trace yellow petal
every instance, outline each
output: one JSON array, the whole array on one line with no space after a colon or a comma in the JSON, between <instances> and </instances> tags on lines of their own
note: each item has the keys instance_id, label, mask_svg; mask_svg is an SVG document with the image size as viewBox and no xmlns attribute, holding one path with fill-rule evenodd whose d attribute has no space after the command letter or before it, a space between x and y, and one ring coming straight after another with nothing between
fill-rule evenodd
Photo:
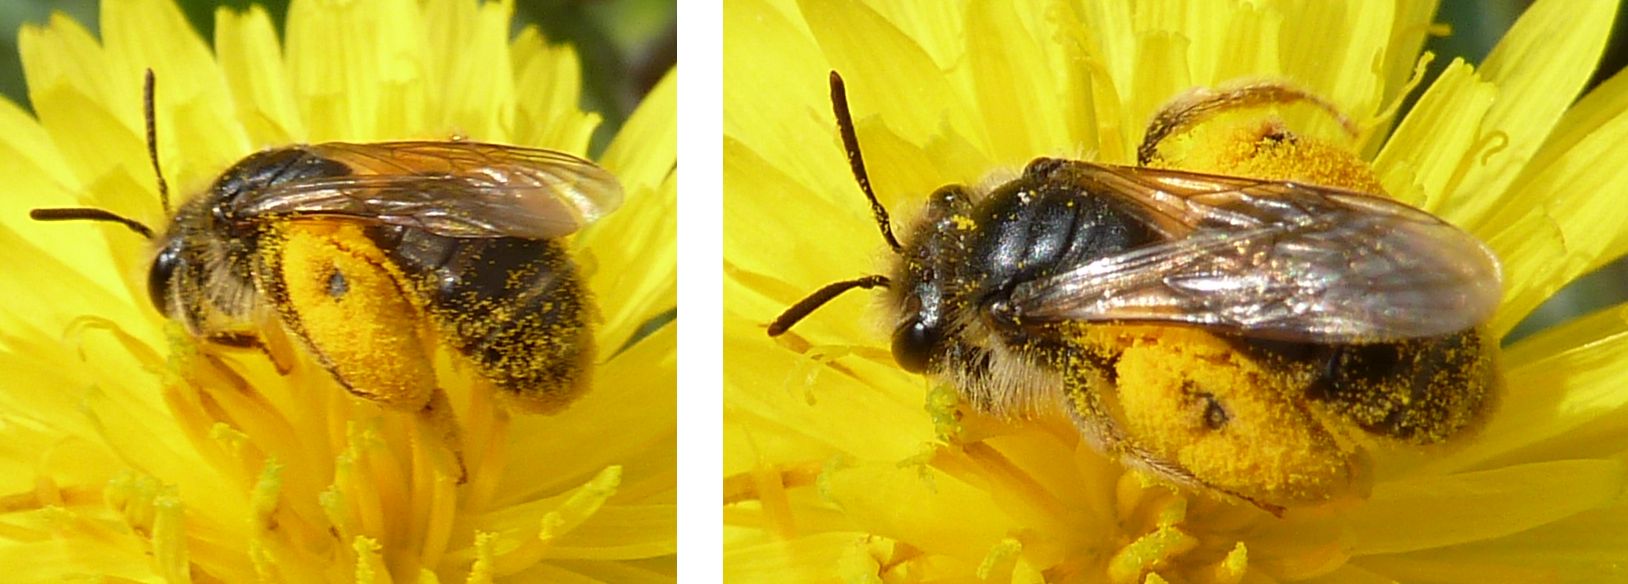
<instances>
[{"instance_id":1,"label":"yellow petal","mask_svg":"<svg viewBox=\"0 0 1628 584\"><path fill-rule=\"evenodd\" d=\"M1401 0L1396 3L1396 18L1391 39L1387 46L1382 70L1385 92L1383 99L1386 103L1399 97L1399 93L1411 76L1436 14L1439 0Z\"/></svg>"},{"instance_id":2,"label":"yellow petal","mask_svg":"<svg viewBox=\"0 0 1628 584\"><path fill-rule=\"evenodd\" d=\"M1138 67L1137 37L1134 33L1135 6L1128 0L1106 0L1102 2L1087 3L1082 9L1080 33L1086 38L1087 52L1100 60L1109 74L1105 76L1120 84L1116 98L1128 98L1129 80L1133 78ZM1146 121L1138 120L1137 125Z\"/></svg>"},{"instance_id":3,"label":"yellow petal","mask_svg":"<svg viewBox=\"0 0 1628 584\"><path fill-rule=\"evenodd\" d=\"M989 501L987 492L930 468L902 467L892 462L865 464L828 470L821 478L822 491L852 520L866 526L868 531L887 537L909 541L927 551L963 557L981 557L1000 542L1008 531L1018 527Z\"/></svg>"},{"instance_id":4,"label":"yellow petal","mask_svg":"<svg viewBox=\"0 0 1628 584\"><path fill-rule=\"evenodd\" d=\"M595 267L588 284L607 317L596 333L604 357L621 347L635 330L651 318L676 306L676 250L672 243L676 237L676 175L672 175L656 192L639 192L624 208L602 220L575 242L581 257L590 257ZM633 270L622 266L639 266Z\"/></svg>"},{"instance_id":5,"label":"yellow petal","mask_svg":"<svg viewBox=\"0 0 1628 584\"><path fill-rule=\"evenodd\" d=\"M167 177L179 192L188 193L203 189L225 168L249 152L248 140L236 118L223 75L205 41L196 34L178 7L171 0L138 0L103 3L100 25L109 73L114 80L129 80L129 91L140 91L143 72L151 68L156 78L155 100L158 150ZM124 117L136 107L130 103L108 103L108 110L117 113L131 127L139 128L143 120L138 116ZM137 159L146 159L144 147L132 153Z\"/></svg>"},{"instance_id":6,"label":"yellow petal","mask_svg":"<svg viewBox=\"0 0 1628 584\"><path fill-rule=\"evenodd\" d=\"M947 70L956 65L965 51L967 38L965 34L969 22L966 18L968 5L962 2L871 2L871 7L918 42L940 68ZM1023 4L1018 11L1034 18L1045 18L1044 10L1027 10L1037 6L1032 0L1027 4Z\"/></svg>"},{"instance_id":7,"label":"yellow petal","mask_svg":"<svg viewBox=\"0 0 1628 584\"><path fill-rule=\"evenodd\" d=\"M1604 193L1611 193L1628 179L1628 167L1617 163L1623 142L1628 139L1628 76L1618 75L1592 92L1564 117L1555 133L1511 185L1505 206L1494 211L1481 227L1473 229L1498 253L1505 265L1506 295L1494 329L1500 335L1566 282L1628 252L1628 239L1621 227L1628 222L1628 207ZM1592 124L1584 129L1575 125L1586 120Z\"/></svg>"},{"instance_id":8,"label":"yellow petal","mask_svg":"<svg viewBox=\"0 0 1628 584\"><path fill-rule=\"evenodd\" d=\"M520 460L550 461L547 465L512 462L503 477L506 498L499 503L511 503L569 487L603 468L608 463L644 452L675 432L676 393L675 388L675 326L666 326L595 370L594 388L559 415L515 417L509 451L520 454Z\"/></svg>"},{"instance_id":9,"label":"yellow petal","mask_svg":"<svg viewBox=\"0 0 1628 584\"><path fill-rule=\"evenodd\" d=\"M12 205L27 202L43 205L56 205L67 206L77 202L73 198L63 196L64 192L77 186L67 161L55 155L49 135L33 116L8 98L0 101L0 122L8 131L0 134L0 148L6 148L8 155L3 158L7 171L29 172L39 174L40 189L17 189L14 194L6 197ZM18 222L19 218L8 212L0 222L11 224ZM28 193L28 197L18 196L22 193ZM47 184L53 188L46 189Z\"/></svg>"},{"instance_id":10,"label":"yellow petal","mask_svg":"<svg viewBox=\"0 0 1628 584\"><path fill-rule=\"evenodd\" d=\"M1290 3L1282 6L1286 26L1281 39L1283 73L1308 89L1340 106L1345 113L1355 119L1361 119L1378 111L1383 88L1377 74L1392 34L1395 6L1387 2L1333 1L1326 2Z\"/></svg>"},{"instance_id":11,"label":"yellow petal","mask_svg":"<svg viewBox=\"0 0 1628 584\"><path fill-rule=\"evenodd\" d=\"M851 548L870 536L863 534L836 532L827 532L786 540L774 540L737 544L732 542L725 545L724 572L725 580L796 584L829 579L833 577L833 569Z\"/></svg>"},{"instance_id":12,"label":"yellow petal","mask_svg":"<svg viewBox=\"0 0 1628 584\"><path fill-rule=\"evenodd\" d=\"M662 78L645 98L638 109L631 115L601 158L604 165L620 179L630 195L646 189L653 189L667 180L677 164L677 108L676 104L677 72L675 68Z\"/></svg>"},{"instance_id":13,"label":"yellow petal","mask_svg":"<svg viewBox=\"0 0 1628 584\"><path fill-rule=\"evenodd\" d=\"M1477 138L1502 134L1493 149L1475 153L1464 176L1438 211L1471 226L1498 206L1531 206L1535 201L1510 201L1491 195L1503 191L1528 162L1592 74L1610 32L1618 3L1610 0L1585 1L1553 0L1534 3L1506 34L1480 68L1480 77L1497 88L1497 97L1476 130Z\"/></svg>"},{"instance_id":14,"label":"yellow petal","mask_svg":"<svg viewBox=\"0 0 1628 584\"><path fill-rule=\"evenodd\" d=\"M1275 78L1281 69L1280 61L1283 18L1282 14L1264 7L1241 4L1218 21L1221 28L1213 32L1220 45L1213 52L1213 62L1206 64L1195 63L1194 77L1204 81L1207 86L1241 78Z\"/></svg>"},{"instance_id":15,"label":"yellow petal","mask_svg":"<svg viewBox=\"0 0 1628 584\"><path fill-rule=\"evenodd\" d=\"M767 336L741 336L742 322L726 322L725 352L733 365L725 383L730 396L730 420L744 428L779 429L756 437L751 430L732 439L725 447L733 452L757 451L743 458L730 458L737 465L753 465L757 460L780 461L821 461L834 453L845 452L867 460L900 460L918 454L923 440L933 435L931 421L921 414L922 391L890 361L888 355L844 355L839 348L830 348L831 356L820 355L817 350L803 356L767 341ZM839 357L837 371L825 366L818 360ZM878 391L876 387L892 387L898 391ZM859 426L853 420L867 420Z\"/></svg>"},{"instance_id":16,"label":"yellow petal","mask_svg":"<svg viewBox=\"0 0 1628 584\"><path fill-rule=\"evenodd\" d=\"M285 37L289 74L311 142L341 140L362 142L406 138L445 139L424 127L426 92L424 74L426 37L418 3L405 0L297 0L289 7Z\"/></svg>"},{"instance_id":17,"label":"yellow petal","mask_svg":"<svg viewBox=\"0 0 1628 584\"><path fill-rule=\"evenodd\" d=\"M511 49L515 76L516 110L511 136L514 143L544 147L586 156L589 141L601 118L596 113L579 111L576 106L581 96L581 67L574 48L568 45L548 47L536 27L527 27L515 40Z\"/></svg>"},{"instance_id":18,"label":"yellow petal","mask_svg":"<svg viewBox=\"0 0 1628 584\"><path fill-rule=\"evenodd\" d=\"M29 211L37 208L82 206L81 189L66 163L57 153L45 131L34 119L8 101L0 102L0 127L8 128L8 132L0 133L0 171L6 176L10 195L0 198L0 226L40 249L49 249L57 259L86 277L88 281L82 284L120 294L127 290L120 267L109 253L108 242L117 242L119 249L139 249L144 243L140 236L120 226L108 224L91 225L87 223L47 223L29 219Z\"/></svg>"},{"instance_id":19,"label":"yellow petal","mask_svg":"<svg viewBox=\"0 0 1628 584\"><path fill-rule=\"evenodd\" d=\"M1021 164L1040 154L1071 146L1063 131L1068 128L1062 116L1072 104L1062 104L1063 95L1046 63L1047 59L1039 43L1020 19L1020 7L1002 0L974 0L968 4L966 21L979 23L979 33L966 36L966 58L972 77L973 95L990 143L989 151L998 163Z\"/></svg>"},{"instance_id":20,"label":"yellow petal","mask_svg":"<svg viewBox=\"0 0 1628 584\"><path fill-rule=\"evenodd\" d=\"M427 111L436 113L423 121L430 131L464 136L477 140L506 142L510 140L516 123L514 116L516 100L515 79L513 75L491 73L484 65L509 63L511 59L508 38L513 7L512 0L490 3L438 2L425 5L426 36L431 46L458 48L425 55L425 81L429 89L425 104Z\"/></svg>"},{"instance_id":21,"label":"yellow petal","mask_svg":"<svg viewBox=\"0 0 1628 584\"><path fill-rule=\"evenodd\" d=\"M1137 68L1129 80L1130 94L1124 112L1123 126L1128 132L1128 143L1134 145L1140 143L1148 121L1152 119L1154 112L1167 101L1194 86L1187 58L1191 42L1185 37L1168 31L1150 30L1137 34ZM1135 158L1126 161L1106 160L1112 162L1132 163Z\"/></svg>"},{"instance_id":22,"label":"yellow petal","mask_svg":"<svg viewBox=\"0 0 1628 584\"><path fill-rule=\"evenodd\" d=\"M976 113L962 105L964 100L922 47L875 11L853 0L806 0L799 5L831 67L841 73L847 83L850 103L855 112L871 112L882 117L901 135L926 137L934 134L941 123L983 142L983 134L968 131ZM822 76L799 83L824 85ZM887 59L877 59L874 55L888 55Z\"/></svg>"},{"instance_id":23,"label":"yellow petal","mask_svg":"<svg viewBox=\"0 0 1628 584\"><path fill-rule=\"evenodd\" d=\"M78 266L70 265L53 257L50 248L36 246L26 242L8 229L0 228L0 256L10 268L7 278L0 279L0 293L7 294L8 301L0 308L0 312L31 323L53 337L64 334L69 321L76 316L90 314L106 319L125 319L133 323L145 323L154 315L143 312L145 307L134 304L131 296L117 289L110 289L98 280L83 275ZM79 225L74 227L61 226L55 237L60 241L77 234L93 241L97 230L110 228L104 225ZM86 246L105 254L98 245ZM127 249L140 244L129 243Z\"/></svg>"},{"instance_id":24,"label":"yellow petal","mask_svg":"<svg viewBox=\"0 0 1628 584\"><path fill-rule=\"evenodd\" d=\"M797 180L772 167L745 145L726 138L724 174L727 186L724 209L724 239L726 248L741 251L731 254L731 260L741 269L762 275L800 282L802 286L785 287L783 300L787 307L809 291L828 282L855 277L869 271L871 254L878 248L880 238L868 239L848 235L875 229L863 197L854 189L841 191L850 195L838 202L834 193L830 195L810 190L807 182ZM788 265L785 258L798 258L796 264Z\"/></svg>"},{"instance_id":25,"label":"yellow petal","mask_svg":"<svg viewBox=\"0 0 1628 584\"><path fill-rule=\"evenodd\" d=\"M568 584L593 584L607 582L638 584L667 584L677 580L676 570L671 563L663 564L651 562L641 563L574 562L565 564L540 563L527 570L514 574L512 580L522 582L544 582Z\"/></svg>"},{"instance_id":26,"label":"yellow petal","mask_svg":"<svg viewBox=\"0 0 1628 584\"><path fill-rule=\"evenodd\" d=\"M1359 563L1347 563L1336 570L1309 581L1321 584L1397 584L1397 580L1365 566L1372 561L1363 561Z\"/></svg>"},{"instance_id":27,"label":"yellow petal","mask_svg":"<svg viewBox=\"0 0 1628 584\"><path fill-rule=\"evenodd\" d=\"M810 105L826 103L825 79L830 70L812 39L796 29L795 24L771 6L756 0L732 0L729 9L724 11L727 47L743 47L725 50L724 135L751 146L776 167L791 169L798 179L810 180L843 168L841 150L834 146L826 157L804 145L801 140L787 140L791 135L812 141L821 136L835 136L826 106L822 111L810 111ZM734 193L736 188L726 179L725 188ZM763 99L770 94L780 99Z\"/></svg>"},{"instance_id":28,"label":"yellow petal","mask_svg":"<svg viewBox=\"0 0 1628 584\"><path fill-rule=\"evenodd\" d=\"M145 153L144 139L138 130L141 75L116 76L101 57L102 51L88 32L75 22L59 15L53 17L47 29L24 26L18 37L24 71L29 80L29 96L41 123L58 151L61 160L66 161L82 189L91 191L82 201L152 225L164 218L155 191L95 188L117 180L110 175L121 174L126 185L152 184L151 171Z\"/></svg>"},{"instance_id":29,"label":"yellow petal","mask_svg":"<svg viewBox=\"0 0 1628 584\"><path fill-rule=\"evenodd\" d=\"M625 505L604 508L567 536L553 541L544 557L576 558L606 560L630 560L676 554L678 530L675 505Z\"/></svg>"},{"instance_id":30,"label":"yellow petal","mask_svg":"<svg viewBox=\"0 0 1628 584\"><path fill-rule=\"evenodd\" d=\"M1578 512L1602 506L1617 496L1628 478L1628 471L1620 461L1596 460L1556 460L1439 477L1387 482L1377 485L1369 501L1349 518L1350 545L1354 555L1406 552L1505 536L1568 517ZM1420 517L1429 517L1430 521L1416 521ZM1395 529L1399 525L1408 525L1409 529Z\"/></svg>"},{"instance_id":31,"label":"yellow petal","mask_svg":"<svg viewBox=\"0 0 1628 584\"><path fill-rule=\"evenodd\" d=\"M1587 427L1628 427L1628 392L1621 391L1621 372L1614 366L1628 361L1628 308L1616 307L1546 330L1509 348L1505 360L1507 392L1487 427L1462 450L1440 458L1430 467L1438 469L1484 468L1500 463L1507 464L1591 455L1606 456L1621 449L1618 445L1589 437L1594 433L1578 431Z\"/></svg>"},{"instance_id":32,"label":"yellow petal","mask_svg":"<svg viewBox=\"0 0 1628 584\"><path fill-rule=\"evenodd\" d=\"M216 11L215 45L218 58L251 147L258 149L306 140L304 125L294 102L275 29L264 8L254 4L245 13L222 7Z\"/></svg>"},{"instance_id":33,"label":"yellow petal","mask_svg":"<svg viewBox=\"0 0 1628 584\"><path fill-rule=\"evenodd\" d=\"M1621 581L1628 573L1624 566L1628 558L1628 532L1620 528L1628 518L1628 507L1619 503L1608 509L1582 514L1506 537L1418 552L1358 559L1362 563L1402 581L1432 580L1462 582L1521 581L1610 582Z\"/></svg>"},{"instance_id":34,"label":"yellow petal","mask_svg":"<svg viewBox=\"0 0 1628 584\"><path fill-rule=\"evenodd\" d=\"M1279 68L1279 40L1281 33L1282 17L1275 9L1232 2L1197 2L1167 1L1138 4L1135 16L1138 30L1157 30L1173 33L1192 43L1186 57L1191 65L1190 74L1196 85L1210 86L1242 77L1274 77Z\"/></svg>"},{"instance_id":35,"label":"yellow petal","mask_svg":"<svg viewBox=\"0 0 1628 584\"><path fill-rule=\"evenodd\" d=\"M95 574L105 579L122 578L131 581L142 581L152 578L151 559L142 550L126 543L121 546L110 545L107 541L97 541L86 538L64 538L25 543L15 543L0 547L0 564L8 565L7 578L19 582L54 582L71 581L87 574Z\"/></svg>"},{"instance_id":36,"label":"yellow petal","mask_svg":"<svg viewBox=\"0 0 1628 584\"><path fill-rule=\"evenodd\" d=\"M1456 59L1435 80L1396 129L1372 164L1386 190L1392 196L1430 211L1442 208L1453 182L1472 157L1479 155L1475 146L1481 136L1476 132L1484 115L1498 97L1497 89L1491 84L1480 80L1472 68ZM1481 197L1494 198L1492 193L1481 193Z\"/></svg>"}]
</instances>

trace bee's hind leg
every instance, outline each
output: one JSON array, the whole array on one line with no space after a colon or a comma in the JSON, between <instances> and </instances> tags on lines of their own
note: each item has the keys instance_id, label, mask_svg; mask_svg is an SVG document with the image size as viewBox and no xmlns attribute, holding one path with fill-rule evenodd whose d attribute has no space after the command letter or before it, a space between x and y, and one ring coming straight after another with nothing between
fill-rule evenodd
<instances>
[{"instance_id":1,"label":"bee's hind leg","mask_svg":"<svg viewBox=\"0 0 1628 584\"><path fill-rule=\"evenodd\" d=\"M458 485L468 481L468 472L464 457L461 430L447 395L443 389L437 387L424 407L415 414L415 426L420 438L419 448L423 448L434 466L445 475L455 477Z\"/></svg>"},{"instance_id":2,"label":"bee's hind leg","mask_svg":"<svg viewBox=\"0 0 1628 584\"><path fill-rule=\"evenodd\" d=\"M238 349L252 349L257 350L267 357L279 375L285 375L292 371L296 361L293 345L279 326L273 325L262 329L265 333L259 334L248 332L219 332L205 336L204 340L211 344Z\"/></svg>"},{"instance_id":3,"label":"bee's hind leg","mask_svg":"<svg viewBox=\"0 0 1628 584\"><path fill-rule=\"evenodd\" d=\"M1240 109L1299 102L1309 103L1327 112L1346 132L1355 137L1360 134L1360 127L1329 101L1304 89L1279 81L1259 81L1212 88L1201 87L1190 90L1174 98L1162 106L1153 116L1145 132L1143 140L1137 150L1138 166L1147 166L1159 157L1158 147L1165 139L1179 134L1223 112Z\"/></svg>"}]
</instances>

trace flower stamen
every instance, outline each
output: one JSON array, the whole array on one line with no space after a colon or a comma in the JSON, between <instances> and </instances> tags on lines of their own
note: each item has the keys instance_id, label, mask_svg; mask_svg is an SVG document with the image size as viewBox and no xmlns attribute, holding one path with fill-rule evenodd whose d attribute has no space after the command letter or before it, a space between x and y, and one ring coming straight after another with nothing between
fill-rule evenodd
<instances>
[{"instance_id":1,"label":"flower stamen","mask_svg":"<svg viewBox=\"0 0 1628 584\"><path fill-rule=\"evenodd\" d=\"M1173 559L1198 547L1200 541L1175 526L1165 526L1142 536L1121 548L1109 561L1108 570L1109 581L1119 584L1132 584L1138 582L1158 569L1169 565Z\"/></svg>"},{"instance_id":2,"label":"flower stamen","mask_svg":"<svg viewBox=\"0 0 1628 584\"><path fill-rule=\"evenodd\" d=\"M383 548L377 540L364 536L356 536L352 541L352 550L356 556L355 583L360 584L388 583L393 581L380 553Z\"/></svg>"},{"instance_id":3,"label":"flower stamen","mask_svg":"<svg viewBox=\"0 0 1628 584\"><path fill-rule=\"evenodd\" d=\"M0 496L0 514L5 514L31 511L54 506L76 506L90 504L102 500L103 492L100 488L82 486L58 487L54 480L43 477L36 479L36 489L9 495Z\"/></svg>"}]
</instances>

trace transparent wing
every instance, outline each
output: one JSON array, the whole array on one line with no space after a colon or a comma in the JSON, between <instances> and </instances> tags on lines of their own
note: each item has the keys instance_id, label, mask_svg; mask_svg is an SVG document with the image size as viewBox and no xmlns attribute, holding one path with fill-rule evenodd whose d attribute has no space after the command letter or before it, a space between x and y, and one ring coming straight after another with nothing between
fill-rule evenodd
<instances>
[{"instance_id":1,"label":"transparent wing","mask_svg":"<svg viewBox=\"0 0 1628 584\"><path fill-rule=\"evenodd\" d=\"M1488 321L1502 296L1498 259L1476 238L1420 210L1383 197L1330 188L1171 171L1078 163L1077 176L1143 213L1174 239L1068 268L1060 273L1018 285L1012 296L1013 309L1026 321L1153 321L1213 326L1262 338L1312 342L1356 342L1438 336L1464 330Z\"/></svg>"},{"instance_id":2,"label":"transparent wing","mask_svg":"<svg viewBox=\"0 0 1628 584\"><path fill-rule=\"evenodd\" d=\"M351 168L351 175L295 180L242 195L232 210L236 217L249 218L271 215L339 215L419 228L448 237L516 237L537 239L567 235L613 211L622 201L622 188L613 175L588 161L562 152L476 142L389 142L381 143L325 143L302 147L314 155L342 163Z\"/></svg>"}]
</instances>

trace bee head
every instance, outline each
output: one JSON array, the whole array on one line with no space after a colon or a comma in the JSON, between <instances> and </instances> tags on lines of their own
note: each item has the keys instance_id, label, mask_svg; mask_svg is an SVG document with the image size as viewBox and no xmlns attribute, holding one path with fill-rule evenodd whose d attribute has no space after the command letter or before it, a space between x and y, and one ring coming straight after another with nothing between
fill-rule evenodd
<instances>
[{"instance_id":1,"label":"bee head","mask_svg":"<svg viewBox=\"0 0 1628 584\"><path fill-rule=\"evenodd\" d=\"M962 185L949 185L934 191L903 246L891 280L899 316L892 339L892 352L900 367L917 374L926 371L944 350L944 343L951 335L951 309L961 301L955 297L959 268L967 253L965 241L970 221L967 214L972 206L970 195Z\"/></svg>"}]
</instances>

